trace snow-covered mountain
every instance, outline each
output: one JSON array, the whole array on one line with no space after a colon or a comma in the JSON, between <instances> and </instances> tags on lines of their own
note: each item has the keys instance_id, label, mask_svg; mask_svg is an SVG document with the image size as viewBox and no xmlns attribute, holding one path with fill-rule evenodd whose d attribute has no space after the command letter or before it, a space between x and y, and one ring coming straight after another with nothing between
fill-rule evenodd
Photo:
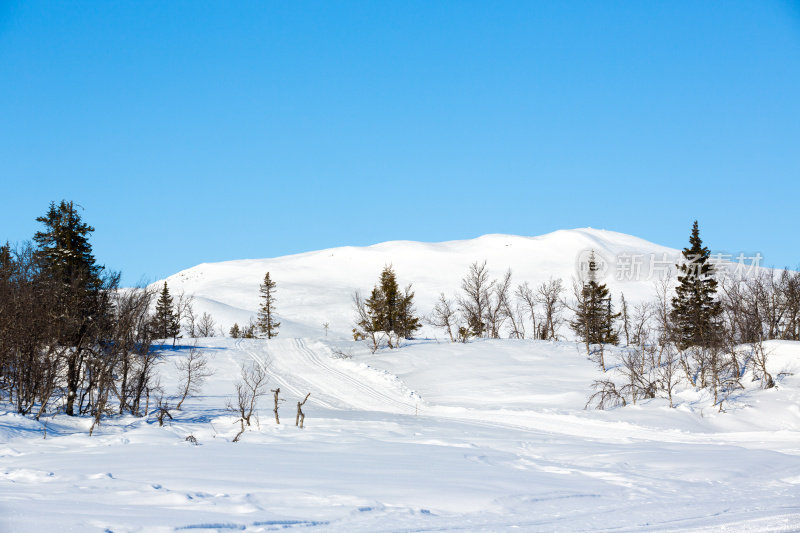
<instances>
[{"instance_id":1,"label":"snow-covered mountain","mask_svg":"<svg viewBox=\"0 0 800 533\"><path fill-rule=\"evenodd\" d=\"M654 296L654 279L679 258L679 250L658 245L633 236L610 231L585 228L559 231L536 237L492 234L469 240L429 243L406 241L392 241L365 247L341 247L269 259L253 259L201 264L166 278L173 295L181 291L195 296L195 307L200 313L209 312L226 331L234 322L245 323L258 311L260 285L267 271L278 285L278 311L283 336L321 336L323 323L329 323L332 336L348 336L352 326L352 294L354 290L370 291L384 265L392 264L402 285L413 283L418 313L428 314L441 291L453 297L472 262L486 260L492 276L499 277L510 267L515 285L526 281L533 286L552 278L562 278L568 290L572 277L577 275L580 262L592 251L607 267L604 279L617 299L622 292L631 303Z\"/></svg>"},{"instance_id":2,"label":"snow-covered mountain","mask_svg":"<svg viewBox=\"0 0 800 533\"><path fill-rule=\"evenodd\" d=\"M167 278L172 291L195 295L197 312L209 311L224 326L249 320L259 305L258 286L267 270L278 283L281 332L277 339L202 338L190 341L205 355L212 376L160 427L149 399L147 416L108 415L89 437L90 418L50 412L39 420L16 414L9 404L0 403L0 532L79 531L309 531L320 532L471 531L693 531L798 531L800 512L800 342L768 341L764 347L777 386L764 390L751 365L745 365L740 384L719 406L711 392L683 380L673 391L674 408L663 394L606 411L584 410L594 380L622 378L617 365L627 348L607 347L608 372L604 373L578 343L509 339L455 343L419 338L396 350L372 351L350 337L352 290L369 290L384 264L393 264L402 283L414 282L419 311L426 314L440 291L453 295L471 262L487 260L495 277L512 267L516 281L535 285L554 276L569 282L589 249L608 264L606 280L616 295L623 292L630 301L652 297L651 259L675 261L678 252L627 235L580 228L533 238L490 234L473 240L441 243L391 242L360 248L346 247L271 259L202 264ZM165 405L176 406L184 378L179 370L194 349L186 342L155 347L160 356L155 369ZM267 369L265 396L255 403L255 422L236 440L243 426L231 410L244 367ZM305 428L296 427L296 405L304 399ZM277 424L271 392L280 389ZM641 262L640 279L626 267ZM330 322L332 332L325 338L321 323Z\"/></svg>"}]
</instances>

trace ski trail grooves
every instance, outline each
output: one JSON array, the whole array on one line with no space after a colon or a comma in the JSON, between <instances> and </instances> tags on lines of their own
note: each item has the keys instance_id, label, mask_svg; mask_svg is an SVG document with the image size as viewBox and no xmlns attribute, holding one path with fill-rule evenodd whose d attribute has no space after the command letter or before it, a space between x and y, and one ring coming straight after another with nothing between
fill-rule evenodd
<instances>
[{"instance_id":1,"label":"ski trail grooves","mask_svg":"<svg viewBox=\"0 0 800 533\"><path fill-rule=\"evenodd\" d=\"M271 378L282 390L287 400L301 399L310 391L309 403L326 409L339 410L343 409L386 412L400 414L414 414L418 411L414 396L401 381L388 380L383 372L349 361L334 359L323 342L310 346L305 339L275 339L262 344L253 345L237 342L236 347L258 364L268 369ZM725 434L698 434L675 430L667 430L639 425L628 422L601 421L567 414L542 413L535 410L478 409L432 404L421 404L424 413L439 419L471 424L477 427L513 429L538 434L566 435L580 438L616 442L631 440L645 440L687 444L725 444L735 446L746 446L753 441L763 440L764 436L757 432L752 435L724 438ZM787 440L791 440L798 433L790 431Z\"/></svg>"},{"instance_id":2,"label":"ski trail grooves","mask_svg":"<svg viewBox=\"0 0 800 533\"><path fill-rule=\"evenodd\" d=\"M302 339L269 340L258 352L244 348L243 352L261 364L268 366L273 379L293 395L303 398L307 392L311 392L310 403L329 409L352 409L409 414L415 414L416 407L410 393L400 384L394 386L378 371L349 362L332 359L321 342L318 348L310 346Z\"/></svg>"},{"instance_id":3,"label":"ski trail grooves","mask_svg":"<svg viewBox=\"0 0 800 533\"><path fill-rule=\"evenodd\" d=\"M385 382L372 386L357 378L333 366L338 362L340 366L348 363L334 360L329 357L324 357L310 348L303 339L295 339L298 349L309 363L323 370L329 378L336 380L350 388L353 393L353 397L345 397L351 405L360 408L410 414L414 412L415 405L406 401L402 401L383 392L376 387L387 388ZM378 373L374 369L369 372ZM399 396L403 391L398 391ZM332 364L327 364L329 360Z\"/></svg>"},{"instance_id":4,"label":"ski trail grooves","mask_svg":"<svg viewBox=\"0 0 800 533\"><path fill-rule=\"evenodd\" d=\"M306 392L310 391L308 384L306 383L301 386L296 383L301 380L294 379L293 381L286 379L286 376L297 377L292 374L292 367L283 367L279 372L276 368L278 359L274 353L286 354L286 350L271 350L268 345L261 348L261 355L252 349L240 348L260 366L266 369L271 379L277 383L278 388L281 388L284 395L294 396L301 398L305 396ZM336 409L336 406L317 397L313 394L309 400L312 404L329 409ZM276 343L281 341L272 341Z\"/></svg>"}]
</instances>

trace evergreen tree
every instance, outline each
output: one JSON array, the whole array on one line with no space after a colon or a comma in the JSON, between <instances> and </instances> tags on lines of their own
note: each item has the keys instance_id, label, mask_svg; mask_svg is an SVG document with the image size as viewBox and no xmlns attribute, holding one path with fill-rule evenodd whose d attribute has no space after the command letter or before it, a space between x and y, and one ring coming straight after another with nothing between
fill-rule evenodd
<instances>
[{"instance_id":1,"label":"evergreen tree","mask_svg":"<svg viewBox=\"0 0 800 533\"><path fill-rule=\"evenodd\" d=\"M709 261L710 251L703 244L699 235L698 222L694 221L688 248L684 248L682 253L684 260L682 264L676 265L681 274L678 277L678 285L675 290L676 295L672 300L671 316L675 327L676 342L682 350L692 346L709 347L719 339L721 331L720 319L722 311L721 305L715 298L718 283L714 278L713 264Z\"/></svg>"},{"instance_id":2,"label":"evergreen tree","mask_svg":"<svg viewBox=\"0 0 800 533\"><path fill-rule=\"evenodd\" d=\"M614 327L614 321L619 317L619 313L614 313L612 302L607 285L596 282L596 273L598 269L593 251L589 259L588 279L581 288L577 303L575 319L569 324L578 337L588 346L594 344L616 344L619 339Z\"/></svg>"},{"instance_id":3,"label":"evergreen tree","mask_svg":"<svg viewBox=\"0 0 800 533\"><path fill-rule=\"evenodd\" d=\"M167 283L165 282L156 305L156 310L152 325L156 338L173 338L173 345L178 337L180 330L180 325L176 317L173 306L173 299L170 295Z\"/></svg>"},{"instance_id":4,"label":"evergreen tree","mask_svg":"<svg viewBox=\"0 0 800 533\"><path fill-rule=\"evenodd\" d=\"M385 331L386 304L384 294L376 284L373 288L365 303L368 313L367 318L360 326L367 332L378 332Z\"/></svg>"},{"instance_id":5,"label":"evergreen tree","mask_svg":"<svg viewBox=\"0 0 800 533\"><path fill-rule=\"evenodd\" d=\"M7 241L4 246L0 246L0 281L6 281L10 279L13 273L14 267L10 244Z\"/></svg>"},{"instance_id":6,"label":"evergreen tree","mask_svg":"<svg viewBox=\"0 0 800 533\"><path fill-rule=\"evenodd\" d=\"M415 331L421 327L421 320L414 315L413 293L410 284L403 292L399 288L393 268L389 265L383 268L379 280L379 284L374 287L366 303L369 318L367 323L358 324L365 332L385 332L389 337L389 347L392 348L399 344L399 338L411 338ZM392 342L392 334L396 337L396 342Z\"/></svg>"},{"instance_id":7,"label":"evergreen tree","mask_svg":"<svg viewBox=\"0 0 800 533\"><path fill-rule=\"evenodd\" d=\"M401 316L400 302L402 297L400 292L395 273L390 265L384 267L379 279L379 292L381 296L381 309L378 318L382 331L391 332L401 333L396 330L400 327Z\"/></svg>"},{"instance_id":8,"label":"evergreen tree","mask_svg":"<svg viewBox=\"0 0 800 533\"><path fill-rule=\"evenodd\" d=\"M234 323L234 325L230 328L229 333L232 338L238 338L242 337L242 333L238 324L239 323Z\"/></svg>"},{"instance_id":9,"label":"evergreen tree","mask_svg":"<svg viewBox=\"0 0 800 533\"><path fill-rule=\"evenodd\" d=\"M276 321L275 310L275 301L276 283L270 278L270 274L268 271L265 276L264 281L260 286L262 302L259 311L257 323L259 329L263 335L270 339L277 336L280 323Z\"/></svg>"},{"instance_id":10,"label":"evergreen tree","mask_svg":"<svg viewBox=\"0 0 800 533\"><path fill-rule=\"evenodd\" d=\"M56 333L55 344L69 348L66 357L66 383L67 394L65 412L71 416L75 414L74 405L86 363L86 353L91 348L90 344L97 336L112 314L112 307L104 292L103 267L96 264L88 237L95 229L83 222L75 204L63 200L57 205L52 201L46 215L35 219L44 225L44 230L36 232L33 239L37 246L34 256L39 265L42 281L53 298L52 321L51 326ZM106 279L106 289L115 285L119 276Z\"/></svg>"},{"instance_id":11,"label":"evergreen tree","mask_svg":"<svg viewBox=\"0 0 800 533\"><path fill-rule=\"evenodd\" d=\"M413 301L414 293L408 285L398 300L397 313L397 317L395 329L399 337L410 339L417 330L421 328L421 319L414 315L415 311L415 307Z\"/></svg>"},{"instance_id":12,"label":"evergreen tree","mask_svg":"<svg viewBox=\"0 0 800 533\"><path fill-rule=\"evenodd\" d=\"M602 321L600 335L604 344L609 344L616 345L619 341L619 337L617 329L614 327L614 323L621 315L621 313L614 313L611 299L609 296L606 301L606 306Z\"/></svg>"},{"instance_id":13,"label":"evergreen tree","mask_svg":"<svg viewBox=\"0 0 800 533\"><path fill-rule=\"evenodd\" d=\"M44 231L37 231L33 239L37 245L37 257L41 260L43 265L54 278L66 286L73 286L77 284L86 291L96 291L101 285L100 275L103 268L96 264L89 241L89 234L93 232L94 228L83 222L73 202L62 201L57 205L52 201L46 215L35 219L45 225Z\"/></svg>"}]
</instances>

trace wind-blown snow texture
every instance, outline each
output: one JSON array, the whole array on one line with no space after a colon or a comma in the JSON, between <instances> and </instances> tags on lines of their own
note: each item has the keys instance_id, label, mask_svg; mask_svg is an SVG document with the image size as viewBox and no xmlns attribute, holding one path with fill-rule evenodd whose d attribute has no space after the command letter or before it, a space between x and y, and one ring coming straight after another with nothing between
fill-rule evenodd
<instances>
[{"instance_id":1,"label":"wind-blown snow texture","mask_svg":"<svg viewBox=\"0 0 800 533\"><path fill-rule=\"evenodd\" d=\"M199 339L216 373L203 388L202 396L187 401L172 423L160 429L153 419L126 417L106 421L95 436L87 437L89 420L60 415L38 422L0 411L0 531L509 531L795 531L800 529L800 343L769 342L771 372L782 375L775 389L762 390L745 375L746 388L720 414L703 393L681 388L675 410L659 399L605 412L583 410L591 382L601 374L575 343L509 340L451 344L428 338L374 354L346 339L350 326L350 291L370 288L383 264L393 262L401 281L415 282L420 311L426 312L439 291L453 292L470 262L486 258L498 275L510 265L518 282L571 276L577 251L591 246L612 254L622 250L664 250L641 240L606 232L578 230L534 238L489 236L471 241L438 244L390 243L362 249L345 248L276 259L201 265L169 278L170 288L197 294L227 327L235 320L245 322L258 305L257 287L267 269L278 282L281 337L271 340ZM237 427L225 408L243 361L269 366L272 388L281 387L281 425L275 425L270 397L261 403L259 425L232 444ZM189 352L185 345L163 347L162 382L168 391L177 389L174 363ZM294 427L295 403L309 392L305 430ZM617 285L634 299L649 297L650 282ZM337 359L333 350L351 351L353 359ZM321 323L331 322L331 335L324 338ZM183 440L194 434L197 447Z\"/></svg>"}]
</instances>

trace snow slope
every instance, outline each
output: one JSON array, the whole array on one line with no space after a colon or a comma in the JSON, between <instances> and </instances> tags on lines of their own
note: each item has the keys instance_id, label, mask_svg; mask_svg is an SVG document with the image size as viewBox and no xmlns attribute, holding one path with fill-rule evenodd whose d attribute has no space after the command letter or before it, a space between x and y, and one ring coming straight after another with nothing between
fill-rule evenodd
<instances>
[{"instance_id":1,"label":"snow slope","mask_svg":"<svg viewBox=\"0 0 800 533\"><path fill-rule=\"evenodd\" d=\"M373 355L350 342L309 339L240 340L213 338L200 340L216 372L199 397L189 400L171 423L160 429L152 419L123 418L107 422L95 436L87 437L88 420L56 416L43 424L8 413L0 414L0 531L390 531L797 531L800 520L800 343L771 343L773 372L796 372L781 379L776 389L762 391L752 382L727 413L720 413L694 391L684 391L681 406L671 410L662 399L607 412L583 410L589 384L600 373L575 344L504 340L457 345L427 341ZM261 405L258 425L233 444L237 426L224 408L243 361L267 365L272 387L282 388L281 425L274 424L269 397ZM163 381L169 391L176 387L173 363L189 350L164 348ZM305 430L294 427L295 403L309 391ZM334 358L332 349L355 350L353 359ZM198 439L197 447L183 440L190 434Z\"/></svg>"},{"instance_id":2,"label":"snow slope","mask_svg":"<svg viewBox=\"0 0 800 533\"><path fill-rule=\"evenodd\" d=\"M271 259L242 260L202 264L178 273L166 279L173 294L182 290L197 297L196 307L199 312L209 312L226 332L234 322L245 323L256 314L259 303L258 287L267 271L277 283L278 311L284 336L319 336L323 334L322 323L329 322L332 335L349 338L352 325L351 297L354 290L368 292L376 282L384 265L393 264L401 285L413 283L418 311L423 314L429 313L441 291L453 297L472 262L486 260L493 277L501 277L507 268L511 268L515 285L524 281L534 286L551 278L562 278L568 289L581 252L593 250L610 264L606 281L615 295L622 293L632 302L653 297L653 281L645 271L639 280L618 280L616 258L624 254L639 255L646 264L651 254L661 257L665 253L676 260L680 251L660 246L622 233L585 228L559 231L537 237L524 237L508 235L486 235L472 240L431 243L404 241L388 242L366 247L343 247Z\"/></svg>"}]
</instances>

